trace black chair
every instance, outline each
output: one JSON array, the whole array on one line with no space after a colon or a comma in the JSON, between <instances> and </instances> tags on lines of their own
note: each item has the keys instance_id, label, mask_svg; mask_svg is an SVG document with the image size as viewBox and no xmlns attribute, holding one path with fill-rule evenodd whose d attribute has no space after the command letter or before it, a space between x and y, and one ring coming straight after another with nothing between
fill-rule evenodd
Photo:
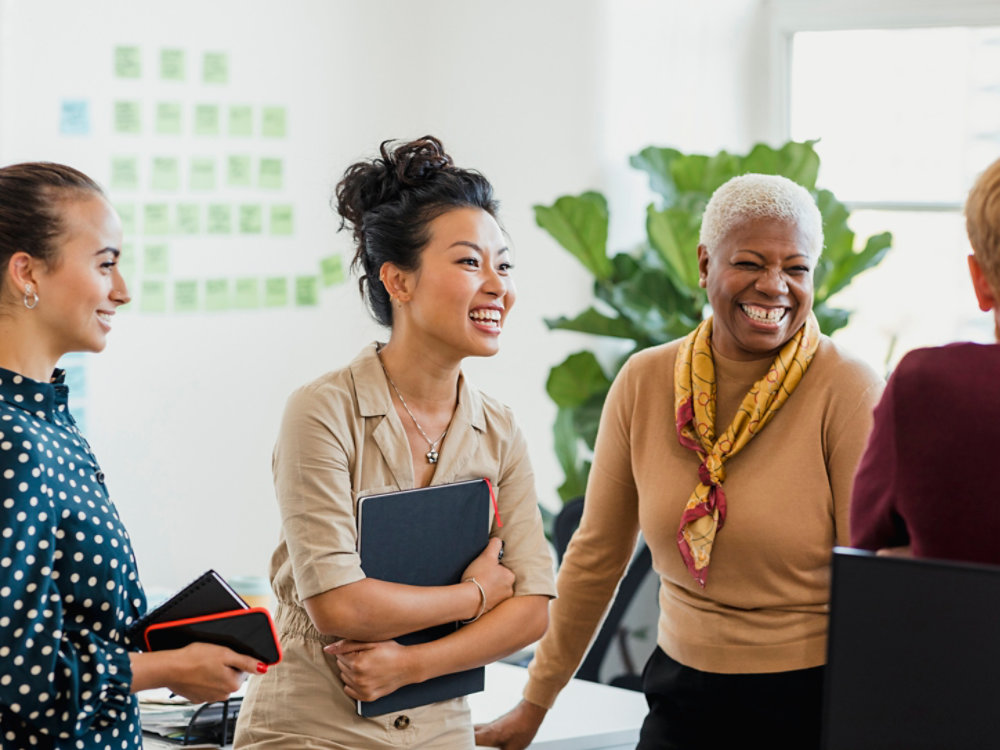
<instances>
[{"instance_id":1,"label":"black chair","mask_svg":"<svg viewBox=\"0 0 1000 750\"><path fill-rule=\"evenodd\" d=\"M617 642L620 656L627 671L610 679L609 684L634 690L641 691L641 671L646 659L635 660L629 651L627 641L628 631L622 624L622 620L642 583L651 570L651 553L646 544L641 540L620 584L608 614L574 677L598 683L600 668L612 644ZM560 564L567 546L581 519L584 501L581 496L567 502L556 516L553 525L553 541Z\"/></svg>"}]
</instances>

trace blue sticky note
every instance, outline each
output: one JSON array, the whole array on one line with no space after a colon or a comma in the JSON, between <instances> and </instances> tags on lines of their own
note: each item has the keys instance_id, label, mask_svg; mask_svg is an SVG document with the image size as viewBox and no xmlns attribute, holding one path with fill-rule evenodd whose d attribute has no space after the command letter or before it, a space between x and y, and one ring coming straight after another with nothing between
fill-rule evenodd
<instances>
[{"instance_id":1,"label":"blue sticky note","mask_svg":"<svg viewBox=\"0 0 1000 750\"><path fill-rule=\"evenodd\" d=\"M59 133L63 135L89 135L91 129L89 111L89 102L85 100L63 100L61 104Z\"/></svg>"}]
</instances>

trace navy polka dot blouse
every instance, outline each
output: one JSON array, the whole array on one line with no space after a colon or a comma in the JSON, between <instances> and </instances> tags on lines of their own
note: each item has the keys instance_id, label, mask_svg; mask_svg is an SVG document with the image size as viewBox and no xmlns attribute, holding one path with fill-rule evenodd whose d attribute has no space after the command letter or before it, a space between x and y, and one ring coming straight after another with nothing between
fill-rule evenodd
<instances>
[{"instance_id":1,"label":"navy polka dot blouse","mask_svg":"<svg viewBox=\"0 0 1000 750\"><path fill-rule=\"evenodd\" d=\"M137 698L130 694L131 673L125 629L145 610L146 603L128 536L106 491L103 473L67 409L68 390L58 369L51 383L37 382L0 368L0 747L103 750L142 748Z\"/></svg>"}]
</instances>

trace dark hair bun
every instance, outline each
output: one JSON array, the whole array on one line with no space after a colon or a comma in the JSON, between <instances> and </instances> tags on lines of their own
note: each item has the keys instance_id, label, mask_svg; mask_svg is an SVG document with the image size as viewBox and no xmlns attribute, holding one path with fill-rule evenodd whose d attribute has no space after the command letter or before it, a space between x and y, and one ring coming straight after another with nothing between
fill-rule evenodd
<instances>
[{"instance_id":1,"label":"dark hair bun","mask_svg":"<svg viewBox=\"0 0 1000 750\"><path fill-rule=\"evenodd\" d=\"M353 164L345 172L335 191L335 207L341 218L340 229L351 226L356 249L351 268L359 273L359 285L376 319L384 325L392 325L391 301L379 278L380 269L386 261L409 271L418 267L420 251L429 240L429 222L451 208L466 207L480 208L495 217L497 208L489 182L478 172L456 167L439 139L429 135L394 147L391 140L381 142L378 157Z\"/></svg>"}]
</instances>

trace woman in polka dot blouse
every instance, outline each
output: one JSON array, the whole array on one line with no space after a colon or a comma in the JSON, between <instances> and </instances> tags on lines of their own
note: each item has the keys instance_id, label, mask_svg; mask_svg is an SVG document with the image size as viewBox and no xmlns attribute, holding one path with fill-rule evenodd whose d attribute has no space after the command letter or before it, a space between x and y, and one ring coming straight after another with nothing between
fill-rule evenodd
<instances>
[{"instance_id":1,"label":"woman in polka dot blouse","mask_svg":"<svg viewBox=\"0 0 1000 750\"><path fill-rule=\"evenodd\" d=\"M136 690L164 686L195 701L221 700L237 689L246 672L258 669L256 660L215 645L197 644L175 651L136 653L125 631L146 607L129 538L108 495L104 475L67 409L68 390L55 363L68 351L102 351L116 308L130 299L116 265L122 242L121 222L97 185L81 172L58 164L26 163L0 169L0 507L0 748L128 749L142 746Z\"/></svg>"}]
</instances>

